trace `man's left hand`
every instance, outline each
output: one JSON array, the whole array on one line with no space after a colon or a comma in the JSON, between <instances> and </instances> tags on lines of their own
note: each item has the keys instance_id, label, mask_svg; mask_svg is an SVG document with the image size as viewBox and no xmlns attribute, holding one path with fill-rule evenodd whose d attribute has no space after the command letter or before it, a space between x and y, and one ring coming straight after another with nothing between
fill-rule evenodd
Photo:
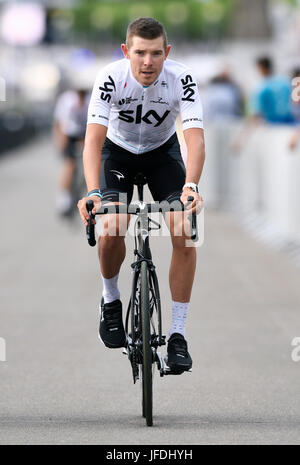
<instances>
[{"instance_id":1,"label":"man's left hand","mask_svg":"<svg viewBox=\"0 0 300 465\"><path fill-rule=\"evenodd\" d=\"M184 189L180 198L181 202L185 205L188 203L186 210L192 212L190 213L195 213L199 214L201 211L204 205L204 201L202 197L199 193L195 192L191 189L189 188L185 188L187 189ZM188 197L193 197L193 202L189 203L188 202Z\"/></svg>"}]
</instances>

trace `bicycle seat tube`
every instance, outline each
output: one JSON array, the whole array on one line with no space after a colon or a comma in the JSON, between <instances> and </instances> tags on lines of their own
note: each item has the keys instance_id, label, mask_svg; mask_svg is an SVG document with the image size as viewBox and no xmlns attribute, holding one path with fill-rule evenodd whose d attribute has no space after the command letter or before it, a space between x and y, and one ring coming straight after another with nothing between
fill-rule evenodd
<instances>
[{"instance_id":1,"label":"bicycle seat tube","mask_svg":"<svg viewBox=\"0 0 300 465\"><path fill-rule=\"evenodd\" d=\"M144 258L151 260L152 258L150 249L149 244L149 229L148 212L147 205L143 203L143 208L141 208L141 210L137 220L137 233L139 252L143 257Z\"/></svg>"},{"instance_id":2,"label":"bicycle seat tube","mask_svg":"<svg viewBox=\"0 0 300 465\"><path fill-rule=\"evenodd\" d=\"M140 204L140 213L137 222L137 236L138 240L139 252L145 259L151 260L152 258L150 249L149 244L149 225L147 204L143 200L143 187L146 182L146 178L142 173L138 173L135 180L137 185L138 191L138 196Z\"/></svg>"}]
</instances>

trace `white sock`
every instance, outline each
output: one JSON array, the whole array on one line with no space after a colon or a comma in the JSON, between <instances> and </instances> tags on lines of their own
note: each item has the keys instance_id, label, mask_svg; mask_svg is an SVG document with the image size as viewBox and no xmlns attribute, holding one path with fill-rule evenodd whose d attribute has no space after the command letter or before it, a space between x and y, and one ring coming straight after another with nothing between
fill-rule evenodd
<instances>
[{"instance_id":1,"label":"white sock","mask_svg":"<svg viewBox=\"0 0 300 465\"><path fill-rule=\"evenodd\" d=\"M59 213L63 213L68 211L71 208L72 204L72 197L71 193L67 190L62 190L57 194L56 201L56 206Z\"/></svg>"},{"instance_id":2,"label":"white sock","mask_svg":"<svg viewBox=\"0 0 300 465\"><path fill-rule=\"evenodd\" d=\"M172 324L171 328L169 332L169 336L170 336L174 333L179 333L183 335L185 338L185 327L186 319L189 307L189 302L185 303L172 301Z\"/></svg>"},{"instance_id":3,"label":"white sock","mask_svg":"<svg viewBox=\"0 0 300 465\"><path fill-rule=\"evenodd\" d=\"M104 303L109 303L114 301L115 300L120 299L120 292L118 288L118 280L119 274L117 274L117 275L111 278L107 279L102 276L103 286L103 292L102 294L104 299Z\"/></svg>"}]
</instances>

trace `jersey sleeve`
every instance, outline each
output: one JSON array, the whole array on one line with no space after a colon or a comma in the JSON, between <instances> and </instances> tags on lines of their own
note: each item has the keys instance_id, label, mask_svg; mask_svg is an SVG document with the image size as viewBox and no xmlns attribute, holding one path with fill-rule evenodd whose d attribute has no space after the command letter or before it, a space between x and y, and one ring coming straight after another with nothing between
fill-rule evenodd
<instances>
[{"instance_id":1,"label":"jersey sleeve","mask_svg":"<svg viewBox=\"0 0 300 465\"><path fill-rule=\"evenodd\" d=\"M191 72L188 69L185 73L180 76L177 82L177 93L179 104L179 108L183 130L191 128L199 128L203 129L203 113L202 104L200 98L196 81Z\"/></svg>"},{"instance_id":2,"label":"jersey sleeve","mask_svg":"<svg viewBox=\"0 0 300 465\"><path fill-rule=\"evenodd\" d=\"M66 111L65 108L66 108L65 101L65 94L62 94L59 96L54 109L54 120L58 122L59 123L61 123L65 116Z\"/></svg>"},{"instance_id":3,"label":"jersey sleeve","mask_svg":"<svg viewBox=\"0 0 300 465\"><path fill-rule=\"evenodd\" d=\"M95 81L89 105L88 111L87 124L91 124L94 123L103 125L108 127L109 121L109 117L111 108L116 92L116 87L115 80L112 76L112 74L109 69L105 69L99 73Z\"/></svg>"}]
</instances>

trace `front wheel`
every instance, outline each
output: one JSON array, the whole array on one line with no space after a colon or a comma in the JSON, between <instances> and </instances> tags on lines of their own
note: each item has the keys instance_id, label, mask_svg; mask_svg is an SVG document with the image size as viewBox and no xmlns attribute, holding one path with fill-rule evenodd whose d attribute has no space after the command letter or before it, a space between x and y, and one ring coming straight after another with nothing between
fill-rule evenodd
<instances>
[{"instance_id":1,"label":"front wheel","mask_svg":"<svg viewBox=\"0 0 300 465\"><path fill-rule=\"evenodd\" d=\"M141 313L142 335L143 356L142 359L142 391L143 415L146 419L147 426L153 426L153 404L152 397L153 393L152 388L152 354L150 328L150 312L149 289L148 272L147 263L143 261L141 264L140 283L140 297Z\"/></svg>"}]
</instances>

